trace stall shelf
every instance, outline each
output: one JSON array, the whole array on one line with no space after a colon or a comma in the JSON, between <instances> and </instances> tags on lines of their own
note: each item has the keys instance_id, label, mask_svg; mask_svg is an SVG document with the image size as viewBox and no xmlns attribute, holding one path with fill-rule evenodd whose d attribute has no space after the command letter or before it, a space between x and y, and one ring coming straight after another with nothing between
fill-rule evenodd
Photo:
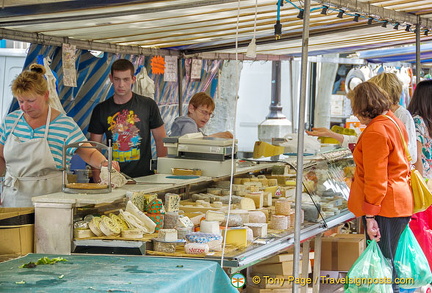
<instances>
[{"instance_id":1,"label":"stall shelf","mask_svg":"<svg viewBox=\"0 0 432 293\"><path fill-rule=\"evenodd\" d=\"M173 178L167 178L168 174L157 174L149 176L137 178L137 184L127 185L108 194L93 195L54 193L34 198L36 219L36 253L70 254L78 247L84 246L107 247L124 247L143 252L146 248L147 241L133 241L133 244L122 240L80 239L73 240L73 223L74 209L88 205L97 205L118 203L118 206L125 202L127 192L136 191L151 193L162 193L167 191L184 189L188 192L195 187L202 185L207 186L221 180L227 180L230 176L212 177L202 177L185 180ZM350 163L351 157L347 159L345 155L336 157L326 155L318 159L314 158L304 165L305 186L308 186L310 195L321 196L324 191L328 193L330 189L347 199L349 191L343 178L344 170ZM265 259L286 250L294 245L294 232L292 228L286 231L273 234L269 238L259 239L244 249L229 251L224 255L223 268L230 274L240 271ZM301 242L309 240L329 229L355 218L346 208L344 204L339 213L332 216L326 216L321 213L316 221L303 223L301 234ZM293 167L293 163L288 160L284 162L243 163L242 167L237 168L235 175L240 176L269 172L276 165L286 165L287 163ZM315 180L315 185L322 183L326 188L317 188L306 182L314 171L327 174ZM221 262L220 254L216 253L200 259ZM177 257L174 255L159 255L154 257ZM322 170L322 166L327 166L326 170Z\"/></svg>"}]
</instances>

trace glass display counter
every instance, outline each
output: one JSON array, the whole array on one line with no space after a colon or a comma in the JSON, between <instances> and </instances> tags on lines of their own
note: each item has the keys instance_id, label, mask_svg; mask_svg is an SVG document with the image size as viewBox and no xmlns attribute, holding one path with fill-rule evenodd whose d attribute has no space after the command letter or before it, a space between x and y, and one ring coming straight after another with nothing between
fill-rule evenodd
<instances>
[{"instance_id":1,"label":"glass display counter","mask_svg":"<svg viewBox=\"0 0 432 293\"><path fill-rule=\"evenodd\" d=\"M207 191L216 186L225 186L230 177L200 177L192 179L174 179L165 174L157 174L136 179L137 184L125 186L108 195L65 195L61 193L42 196L34 198L36 218L36 252L69 254L73 252L110 253L122 253L122 248L134 250L136 254L143 254L164 257L188 257L221 262L222 251L214 251L204 255L187 255L181 246L173 253L155 252L151 241L158 233L146 234L142 239L126 240L115 236L78 238L73 237L73 228L74 222L81 220L88 214L104 214L115 213L124 208L130 194L134 192L155 193L162 199L166 193L178 193L184 201L192 202L193 195ZM301 227L301 241L308 240L319 234L354 218L354 215L347 210L346 205L354 166L350 150L339 150L321 154L307 159L303 169L303 180L302 209L304 213L304 221ZM258 191L270 187L251 183L260 179L264 182L271 180L278 182L274 191L272 205L261 209L268 209L267 223L275 211L274 203L280 199L290 200L293 208L294 204L296 168L294 158L289 158L281 162L240 162L233 179L234 185L238 186L241 178L250 183L245 186L255 186ZM266 237L253 237L246 247L225 246L223 266L230 273L234 273L287 249L294 244L293 223L288 229L280 230L269 228ZM237 190L232 192L232 196L241 197ZM231 207L233 211L238 203ZM85 247L93 249L87 252ZM203 213L207 210L202 208Z\"/></svg>"}]
</instances>

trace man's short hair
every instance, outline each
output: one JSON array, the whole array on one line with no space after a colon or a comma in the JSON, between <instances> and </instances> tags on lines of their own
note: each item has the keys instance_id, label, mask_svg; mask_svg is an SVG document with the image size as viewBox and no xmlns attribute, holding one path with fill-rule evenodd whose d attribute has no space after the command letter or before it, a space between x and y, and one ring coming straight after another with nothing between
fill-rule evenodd
<instances>
[{"instance_id":1,"label":"man's short hair","mask_svg":"<svg viewBox=\"0 0 432 293\"><path fill-rule=\"evenodd\" d=\"M132 76L134 76L135 71L134 66L131 61L130 61L126 59L118 59L112 64L111 69L111 75L115 74L114 73L114 71L125 71L130 70Z\"/></svg>"}]
</instances>

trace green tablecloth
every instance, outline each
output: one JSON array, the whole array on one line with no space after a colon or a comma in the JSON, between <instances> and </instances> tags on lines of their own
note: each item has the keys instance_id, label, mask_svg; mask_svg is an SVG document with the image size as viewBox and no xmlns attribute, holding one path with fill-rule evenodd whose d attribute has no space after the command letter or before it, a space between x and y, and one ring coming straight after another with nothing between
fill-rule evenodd
<instances>
[{"instance_id":1,"label":"green tablecloth","mask_svg":"<svg viewBox=\"0 0 432 293\"><path fill-rule=\"evenodd\" d=\"M0 292L152 292L180 293L184 292L199 293L222 292L220 293L238 292L231 284L230 280L218 263L211 261L183 259L137 256L74 255L61 256L68 260L67 262L58 262L52 265L39 265L34 268L18 268L23 264L30 262L35 262L40 258L46 256L50 258L59 257L59 255L30 254L24 257L0 263Z\"/></svg>"}]
</instances>

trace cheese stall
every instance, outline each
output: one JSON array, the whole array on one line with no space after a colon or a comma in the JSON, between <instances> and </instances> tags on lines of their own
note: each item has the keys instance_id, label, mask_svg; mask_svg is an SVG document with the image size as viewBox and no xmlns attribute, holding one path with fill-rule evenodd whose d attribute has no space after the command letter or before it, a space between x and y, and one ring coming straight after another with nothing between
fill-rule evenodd
<instances>
[{"instance_id":1,"label":"cheese stall","mask_svg":"<svg viewBox=\"0 0 432 293\"><path fill-rule=\"evenodd\" d=\"M308 66L314 62L305 57L334 53L350 53L367 48L378 48L430 40L428 18L421 10L413 12L404 5L381 1L382 5L360 1L308 1L302 2L261 0L175 1L96 1L44 0L40 1L5 1L0 20L1 38L31 42L25 66L38 61L49 65L57 77L56 91L67 115L73 118L86 134L93 108L113 93L109 79L110 67L115 60L123 58L131 61L142 79L140 85L158 105L167 131L176 116L183 115L193 94L202 91L209 92L218 103L214 128L233 130L234 139L218 139L198 134L163 139L168 156L157 158L156 174L137 178L121 177L121 184L114 180L115 173L107 172L108 180L102 187L90 182L93 172L87 166L73 173L64 158L62 191L34 197L34 239L23 237L33 222L11 226L0 216L0 233L13 228L19 244L13 247L0 241L0 250L8 254L33 254L0 264L0 284L5 290L16 291L27 287L50 291L91 289L96 290L130 290L136 292L235 292L246 284L246 292L271 292L267 283L253 284L252 276L272 276L297 277L308 278L312 271L314 279L321 277L321 261L325 260L325 273L345 271L362 251L361 239L321 244L323 233L336 234L347 222L350 232L361 232L347 208L347 201L354 168L351 151L334 144L319 144L319 149L306 153L304 131L307 120L313 120L314 102L308 95L324 100L330 97L329 85L334 83L333 75L323 70L316 76L309 75ZM235 129L237 113L248 109L236 109L239 95L241 67L245 61L285 61L290 64L290 90L292 130L297 137L296 145L289 148L282 143L286 131L267 133L270 145L264 152L265 141L257 142L254 156L240 157ZM335 247L349 242L355 249L348 252L349 263L338 264L338 256L322 249ZM53 258L55 273L37 263L46 257ZM33 275L15 267L36 262ZM323 63L342 63L351 58L322 58ZM383 23L405 26L406 30L386 29ZM296 292L298 284L291 283L283 292ZM320 86L307 89L307 82L315 83L315 76ZM21 218L23 212L14 210L12 218ZM272 106L282 113L280 103L272 101ZM110 145L106 150L109 155L108 168L112 166ZM34 243L34 249L25 247L24 242ZM252 107L258 95L247 101ZM315 293L319 291L319 283L312 286ZM9 110L19 107L15 100ZM422 0L421 5L431 5L430 1ZM345 16L358 16L354 22ZM88 278L85 274L92 275L99 283ZM293 61L300 67L293 72Z\"/></svg>"}]
</instances>

